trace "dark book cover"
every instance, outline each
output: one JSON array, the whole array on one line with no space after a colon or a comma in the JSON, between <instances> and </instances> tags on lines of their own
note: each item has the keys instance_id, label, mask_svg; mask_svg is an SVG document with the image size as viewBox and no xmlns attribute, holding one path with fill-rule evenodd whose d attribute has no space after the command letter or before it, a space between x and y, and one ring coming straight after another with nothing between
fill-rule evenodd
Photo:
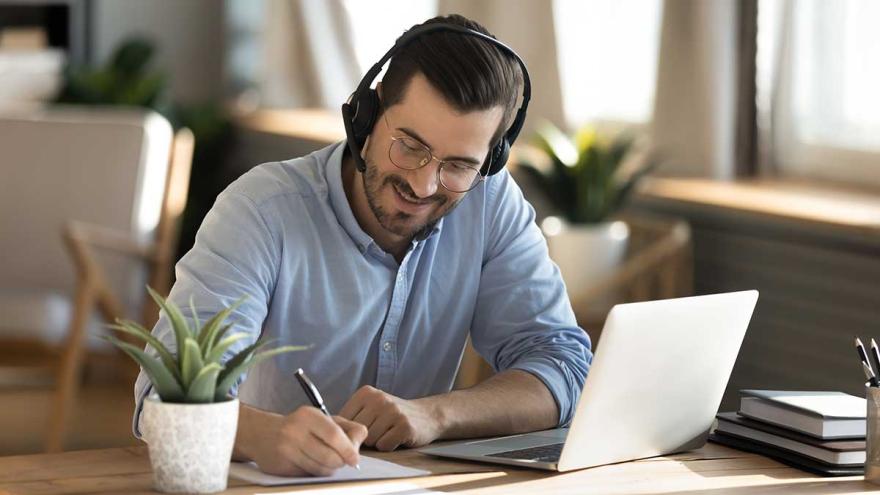
<instances>
[{"instance_id":1,"label":"dark book cover","mask_svg":"<svg viewBox=\"0 0 880 495\"><path fill-rule=\"evenodd\" d=\"M724 434L716 431L709 436L709 441L737 449L762 455L798 469L826 477L864 475L864 469L863 465L851 466L842 466L827 464L805 456L765 444L761 444L745 439Z\"/></svg>"}]
</instances>

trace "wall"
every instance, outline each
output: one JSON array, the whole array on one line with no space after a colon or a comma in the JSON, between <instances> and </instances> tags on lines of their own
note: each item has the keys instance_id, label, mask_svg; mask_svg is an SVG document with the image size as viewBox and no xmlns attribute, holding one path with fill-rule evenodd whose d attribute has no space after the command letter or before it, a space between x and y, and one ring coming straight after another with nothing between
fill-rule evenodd
<instances>
[{"instance_id":1,"label":"wall","mask_svg":"<svg viewBox=\"0 0 880 495\"><path fill-rule=\"evenodd\" d=\"M222 96L223 92L224 30L224 3L216 0L94 0L92 12L92 60L103 64L122 40L134 35L143 35L152 39L157 46L154 62L157 68L169 75L171 96L174 101L186 103L195 103Z\"/></svg>"}]
</instances>

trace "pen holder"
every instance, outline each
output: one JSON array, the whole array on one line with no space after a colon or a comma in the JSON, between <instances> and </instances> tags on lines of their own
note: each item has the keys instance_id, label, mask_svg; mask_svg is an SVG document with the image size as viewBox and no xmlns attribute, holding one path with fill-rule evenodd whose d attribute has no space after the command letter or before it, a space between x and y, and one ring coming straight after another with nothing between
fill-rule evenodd
<instances>
[{"instance_id":1,"label":"pen holder","mask_svg":"<svg viewBox=\"0 0 880 495\"><path fill-rule=\"evenodd\" d=\"M876 387L866 386L866 393L867 412L866 417L866 449L865 472L864 476L866 481L876 484L880 484L880 388Z\"/></svg>"}]
</instances>

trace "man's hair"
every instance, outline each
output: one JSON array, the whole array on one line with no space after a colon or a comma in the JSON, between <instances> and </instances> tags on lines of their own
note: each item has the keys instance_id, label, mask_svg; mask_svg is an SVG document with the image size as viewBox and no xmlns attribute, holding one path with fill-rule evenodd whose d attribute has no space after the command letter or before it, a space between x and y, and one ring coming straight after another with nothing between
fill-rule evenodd
<instances>
[{"instance_id":1,"label":"man's hair","mask_svg":"<svg viewBox=\"0 0 880 495\"><path fill-rule=\"evenodd\" d=\"M512 122L523 80L519 65L512 55L488 41L457 32L439 30L420 36L412 40L393 56L382 82L383 107L388 108L400 102L413 76L418 72L422 73L434 88L440 92L448 103L459 112L486 110L499 106L503 108L503 116L499 126L492 138L490 145L496 144ZM494 37L481 24L456 14L446 16L438 16L426 21L420 25L442 23L458 25Z\"/></svg>"}]
</instances>

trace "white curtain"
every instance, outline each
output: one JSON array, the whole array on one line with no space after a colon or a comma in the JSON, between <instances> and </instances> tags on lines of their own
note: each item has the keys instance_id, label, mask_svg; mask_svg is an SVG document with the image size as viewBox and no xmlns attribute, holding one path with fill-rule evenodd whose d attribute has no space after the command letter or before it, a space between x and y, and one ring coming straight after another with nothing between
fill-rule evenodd
<instances>
[{"instance_id":1,"label":"white curtain","mask_svg":"<svg viewBox=\"0 0 880 495\"><path fill-rule=\"evenodd\" d=\"M761 126L762 170L764 174L847 182L875 186L880 185L880 91L880 64L877 60L880 42L876 24L880 16L880 3L869 0L852 0L845 2L805 0L760 2L758 52L758 106Z\"/></svg>"},{"instance_id":2,"label":"white curtain","mask_svg":"<svg viewBox=\"0 0 880 495\"><path fill-rule=\"evenodd\" d=\"M263 60L259 84L261 91L261 104L265 107L313 107L338 108L348 97L360 80L360 72L352 41L350 25L346 10L341 0L266 0Z\"/></svg>"},{"instance_id":3,"label":"white curtain","mask_svg":"<svg viewBox=\"0 0 880 495\"><path fill-rule=\"evenodd\" d=\"M738 21L736 0L691 1L683 0L666 0L664 5L652 134L653 141L663 163L659 170L662 175L690 176L723 179L733 178L735 172L734 149L736 138L736 109L737 81L736 60Z\"/></svg>"},{"instance_id":4,"label":"white curtain","mask_svg":"<svg viewBox=\"0 0 880 495\"><path fill-rule=\"evenodd\" d=\"M521 134L524 139L530 136L535 125L541 118L546 119L561 127L565 126L565 116L563 110L554 28L552 2L526 0L440 0L438 6L439 15L459 14L479 22L500 40L515 50L524 60L529 71L532 87L532 97L528 111L529 117Z\"/></svg>"}]
</instances>

